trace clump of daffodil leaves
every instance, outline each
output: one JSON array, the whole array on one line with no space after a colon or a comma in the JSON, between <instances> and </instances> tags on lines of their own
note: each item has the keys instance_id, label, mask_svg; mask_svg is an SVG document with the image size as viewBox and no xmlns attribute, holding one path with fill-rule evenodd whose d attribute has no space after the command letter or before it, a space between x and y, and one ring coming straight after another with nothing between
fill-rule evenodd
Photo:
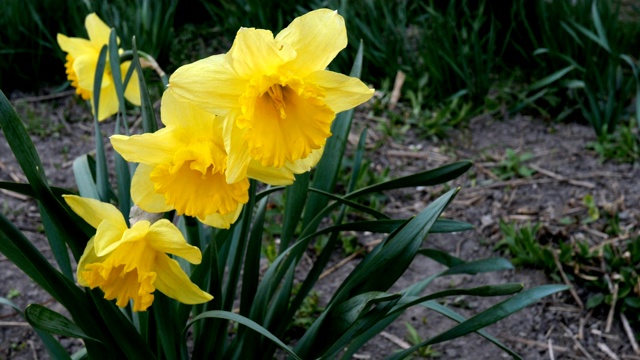
<instances>
[{"instance_id":1,"label":"clump of daffodil leaves","mask_svg":"<svg viewBox=\"0 0 640 360\"><path fill-rule=\"evenodd\" d=\"M249 198L249 178L273 185L287 185L293 183L294 175L310 171L320 159L336 113L352 108L370 99L374 92L358 79L327 70L327 66L347 44L346 30L343 18L334 11L323 9L313 11L295 19L290 25L275 36L268 30L245 28L239 30L230 51L180 67L171 77L161 103L161 120L165 127L153 133L129 136L113 135L111 141L113 148L129 162L139 163L132 179L131 194L133 202L145 212L159 213L175 210L177 214L195 217L203 223L218 228L229 228L237 219ZM88 246L78 269L79 283L103 289L107 298L118 297L118 306L125 306L129 299L136 299L134 310L145 310L151 303L150 290L170 272L159 273L150 270L148 246L131 246L122 234L135 233L140 244L152 244L142 239L150 237L132 229L122 230L110 240L101 234ZM90 40L71 38L58 34L58 42L68 54L66 67L69 79L83 98L91 98L92 81L101 47L108 42L110 30L94 13L85 19ZM107 70L102 83L99 120L117 111L118 101ZM104 257L103 241L109 241L111 251L127 243L126 257ZM137 91L139 104L139 88L134 85L127 88L130 93ZM122 62L123 75L131 62ZM133 290L136 277L139 291ZM114 268L119 275L110 274Z\"/></svg>"}]
</instances>

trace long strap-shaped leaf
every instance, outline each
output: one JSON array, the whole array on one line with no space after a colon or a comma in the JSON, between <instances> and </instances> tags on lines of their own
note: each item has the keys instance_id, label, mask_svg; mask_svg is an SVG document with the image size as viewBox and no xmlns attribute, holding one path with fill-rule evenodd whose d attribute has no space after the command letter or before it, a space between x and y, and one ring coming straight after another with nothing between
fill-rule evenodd
<instances>
[{"instance_id":1,"label":"long strap-shaped leaf","mask_svg":"<svg viewBox=\"0 0 640 360\"><path fill-rule=\"evenodd\" d=\"M76 227L68 212L54 195L46 180L43 166L33 144L20 119L2 91L0 91L0 125L10 146L28 181L33 190L34 197L40 201L50 216L54 224L66 235L65 239L76 260L80 257L88 239L86 235Z\"/></svg>"},{"instance_id":2,"label":"long strap-shaped leaf","mask_svg":"<svg viewBox=\"0 0 640 360\"><path fill-rule=\"evenodd\" d=\"M445 332L386 358L388 360L398 360L406 357L413 352L422 347L460 337L476 331L496 322L514 313L544 297L560 291L568 290L568 286L564 285L544 285L531 289L529 289L498 304L476 315Z\"/></svg>"},{"instance_id":3,"label":"long strap-shaped leaf","mask_svg":"<svg viewBox=\"0 0 640 360\"><path fill-rule=\"evenodd\" d=\"M49 333L38 329L34 329L36 333L42 341L47 351L51 358L55 359L66 360L71 360L71 358L67 352L61 344ZM24 318L24 314L19 307L12 302L5 298L0 297L0 305L6 305L11 307Z\"/></svg>"},{"instance_id":4,"label":"long strap-shaped leaf","mask_svg":"<svg viewBox=\"0 0 640 360\"><path fill-rule=\"evenodd\" d=\"M187 329L195 322L202 319L211 318L223 319L225 320L238 322L240 324L244 325L257 332L274 342L294 358L300 360L301 358L280 340L264 328L255 322L243 316L228 311L214 310L202 313L192 319L185 327L183 331L183 335L186 336Z\"/></svg>"}]
</instances>

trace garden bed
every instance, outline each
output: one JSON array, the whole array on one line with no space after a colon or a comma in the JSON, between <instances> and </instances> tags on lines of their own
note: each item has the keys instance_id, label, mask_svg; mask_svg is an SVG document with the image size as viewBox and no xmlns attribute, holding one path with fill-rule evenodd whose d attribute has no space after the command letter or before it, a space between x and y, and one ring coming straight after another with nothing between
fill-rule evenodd
<instances>
[{"instance_id":1,"label":"garden bed","mask_svg":"<svg viewBox=\"0 0 640 360\"><path fill-rule=\"evenodd\" d=\"M427 141L413 128L390 135L380 130L382 120L372 120L367 105L356 111L352 135L356 140L362 128L369 128L367 156L374 176L389 168L389 177L405 175L464 159L472 159L475 165L467 174L448 185L461 187L461 191L445 213L446 217L471 222L476 230L464 233L430 236L423 245L449 252L465 260L502 255L493 248L503 237L498 220L522 224L539 222L549 234L584 239L594 245L613 240L597 227L602 221L583 225L580 220L590 216L583 199L589 194L601 209L610 209L620 215L622 227L635 230L640 219L640 194L637 183L640 171L635 165L599 161L596 152L586 151L586 143L595 140L592 128L577 124L552 124L523 116L500 120L487 116L473 118L466 129L456 129L448 141ZM617 315L608 323L608 307L602 306L592 311L583 309L569 291L545 299L486 329L493 335L514 349L526 359L616 358L638 359ZM14 94L12 100L29 131L43 160L49 180L55 186L74 189L72 162L75 157L93 150L92 124L87 105L66 93L55 97L28 97L23 94ZM379 359L407 345L409 339L405 323L411 324L423 339L436 334L451 326L452 322L424 309L415 308L409 311L361 350L358 358ZM47 355L35 334L19 315L4 305L0 310L0 359L46 359ZM0 255L0 296L8 297L22 308L31 303L43 304L57 311L63 311L48 294L41 290L4 257ZM520 281L527 288L542 284L564 282L550 279L541 270L518 269L512 271L473 276L466 275L439 279L431 285L430 291ZM31 239L36 247L53 260L41 227L36 202L18 195L2 191L2 212ZM433 346L433 350L446 359L500 358L508 356L492 344L475 334L454 341ZM415 214L439 195L422 189L388 192L383 211L394 218L407 218ZM323 278L316 289L322 301L326 299L359 260L357 255L343 261L348 255L336 249L332 271ZM529 152L534 156L524 164L536 171L532 176L503 179L502 167L506 149L512 149L518 154ZM401 289L443 268L425 257L418 257L393 289ZM0 136L0 180L25 182L24 178L4 138ZM494 303L495 299L465 297L451 299L448 304L468 317ZM369 234L358 234L358 241L363 248L379 239ZM78 348L78 341L70 339L62 342L71 351ZM103 134L111 134L113 126L112 120L102 124ZM577 287L576 295L585 302L589 294ZM570 224L560 221L568 217L578 221Z\"/></svg>"}]
</instances>

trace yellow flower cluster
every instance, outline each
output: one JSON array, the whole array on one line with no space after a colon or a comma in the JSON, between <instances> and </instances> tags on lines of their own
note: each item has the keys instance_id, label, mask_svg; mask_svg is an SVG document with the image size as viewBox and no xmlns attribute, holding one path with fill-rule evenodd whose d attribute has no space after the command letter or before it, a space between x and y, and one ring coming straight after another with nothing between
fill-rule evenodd
<instances>
[{"instance_id":1,"label":"yellow flower cluster","mask_svg":"<svg viewBox=\"0 0 640 360\"><path fill-rule=\"evenodd\" d=\"M336 11L320 9L296 18L290 25L275 36L268 30L240 28L229 53L209 57L181 67L172 75L161 102L161 120L165 127L155 133L129 136L115 135L110 138L114 149L128 161L139 163L132 180L131 197L144 212L157 213L173 210L179 215L194 216L205 224L220 228L229 228L237 219L248 198L249 177L273 185L291 185L295 175L309 171L320 159L336 113L352 108L370 99L374 92L358 79L326 70L330 62L348 44L344 20ZM168 221L137 222L128 230L106 203L101 205L77 198L67 198L67 203L98 230L78 265L79 284L103 288L108 299L117 298L121 307L133 298L137 310L147 309L153 298L151 293L155 288L180 301L191 303L207 300L208 295L193 285L164 253L175 254L197 264L200 258ZM82 53L63 35L58 35L59 43L70 55L67 65L69 78L83 97L90 97L93 83L82 79L88 75L89 51ZM86 18L93 58L96 48L109 32L96 25L93 15ZM100 223L98 215L90 215L90 208L101 212L109 218Z\"/></svg>"}]
</instances>

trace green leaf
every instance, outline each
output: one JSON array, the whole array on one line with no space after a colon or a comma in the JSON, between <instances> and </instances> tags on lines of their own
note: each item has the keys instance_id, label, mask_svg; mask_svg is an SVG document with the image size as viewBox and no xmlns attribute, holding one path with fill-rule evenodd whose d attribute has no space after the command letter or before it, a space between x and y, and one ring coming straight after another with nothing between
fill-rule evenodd
<instances>
[{"instance_id":1,"label":"green leaf","mask_svg":"<svg viewBox=\"0 0 640 360\"><path fill-rule=\"evenodd\" d=\"M363 292L378 290L383 291L387 290L405 270L408 265L415 256L422 242L426 237L431 227L444 209L457 193L457 189L452 189L430 204L396 234L391 235L376 247L378 251L373 251L365 257L345 280L333 297L332 301L338 301L352 291Z\"/></svg>"},{"instance_id":2,"label":"green leaf","mask_svg":"<svg viewBox=\"0 0 640 360\"><path fill-rule=\"evenodd\" d=\"M430 230L430 233L448 233L468 231L475 229L473 225L465 222L455 220L445 219L438 219L434 224Z\"/></svg>"},{"instance_id":3,"label":"green leaf","mask_svg":"<svg viewBox=\"0 0 640 360\"><path fill-rule=\"evenodd\" d=\"M55 259L63 274L69 279L73 281L73 273L69 256L68 249L65 243L64 238L66 234L62 233L57 226L56 226L46 210L39 201L38 206L46 236Z\"/></svg>"},{"instance_id":4,"label":"green leaf","mask_svg":"<svg viewBox=\"0 0 640 360\"><path fill-rule=\"evenodd\" d=\"M584 27L578 23L574 21L571 21L571 24L579 31L593 41L604 49L611 54L611 50L607 41L606 37L603 38Z\"/></svg>"},{"instance_id":5,"label":"green leaf","mask_svg":"<svg viewBox=\"0 0 640 360\"><path fill-rule=\"evenodd\" d=\"M455 289L447 290L419 297L405 294L398 301L394 303L385 304L385 307L377 309L377 311L370 311L367 315L369 318L359 324L354 322L352 328L348 330L338 331L339 333L349 334L349 337L343 336L332 345L331 349L327 350L325 356L332 358L339 351L351 341L348 352L350 351L354 352L367 341L398 317L406 309L424 302L445 297L466 295L475 296L495 296L508 295L522 290L523 285L518 283L512 283L506 284L483 286L467 289ZM351 339L357 333L353 342ZM351 357L343 356L343 359ZM335 325L329 328L334 329Z\"/></svg>"},{"instance_id":6,"label":"green leaf","mask_svg":"<svg viewBox=\"0 0 640 360\"><path fill-rule=\"evenodd\" d=\"M441 264L448 267L451 267L464 264L466 262L449 254L449 253L434 249L424 248L426 249L419 249L418 253L428 257Z\"/></svg>"},{"instance_id":7,"label":"green leaf","mask_svg":"<svg viewBox=\"0 0 640 360\"><path fill-rule=\"evenodd\" d=\"M335 186L338 174L341 168L341 164L344 154L353 117L354 109L351 109L338 114L332 124L331 129L332 136L326 142L323 155L316 168L311 186L316 189L331 193ZM303 222L303 228L313 223L314 218L319 211L327 205L328 199L315 194L310 194L306 206ZM349 76L360 78L362 69L363 53L363 46L361 41Z\"/></svg>"},{"instance_id":8,"label":"green leaf","mask_svg":"<svg viewBox=\"0 0 640 360\"><path fill-rule=\"evenodd\" d=\"M390 235L362 260L343 282L330 301L326 311L330 311L331 307L359 294L374 291L387 291L389 288L406 269L415 256L431 227L444 209L457 193L457 189L453 189L439 197L405 225ZM321 345L318 339L319 334L324 334L324 343L332 343L327 337L337 338L340 334L334 334L329 330L325 329L323 322L325 318L321 316L297 343L296 350L305 358L317 354Z\"/></svg>"},{"instance_id":9,"label":"green leaf","mask_svg":"<svg viewBox=\"0 0 640 360\"><path fill-rule=\"evenodd\" d=\"M228 311L214 310L202 313L192 319L185 327L183 331L183 337L186 337L187 329L195 322L203 319L212 318L223 319L236 322L245 326L257 332L272 341L294 358L300 360L300 357L296 354L285 344L266 329L255 322L243 316Z\"/></svg>"},{"instance_id":10,"label":"green leaf","mask_svg":"<svg viewBox=\"0 0 640 360\"><path fill-rule=\"evenodd\" d=\"M596 307L604 302L604 294L600 293L598 293L589 297L586 303L586 308L589 309Z\"/></svg>"},{"instance_id":11,"label":"green leaf","mask_svg":"<svg viewBox=\"0 0 640 360\"><path fill-rule=\"evenodd\" d=\"M106 157L104 149L104 145L102 135L100 129L98 116L99 112L99 102L102 79L106 65L107 47L105 44L101 50L98 59L94 81L93 97L94 117L94 125L96 149L96 181L100 200L104 202L108 202L110 189L108 174Z\"/></svg>"},{"instance_id":12,"label":"green leaf","mask_svg":"<svg viewBox=\"0 0 640 360\"><path fill-rule=\"evenodd\" d=\"M356 149L354 158L353 163L351 175L347 189L348 193L354 191L356 186L362 164L362 160L364 156L366 145L366 141L367 129L365 128L361 133L359 141Z\"/></svg>"},{"instance_id":13,"label":"green leaf","mask_svg":"<svg viewBox=\"0 0 640 360\"><path fill-rule=\"evenodd\" d=\"M118 196L118 201L119 209L123 215L124 219L128 222L130 210L132 206L132 202L130 193L131 185L131 176L128 162L117 152L114 155L115 170L117 180Z\"/></svg>"},{"instance_id":14,"label":"green leaf","mask_svg":"<svg viewBox=\"0 0 640 360\"><path fill-rule=\"evenodd\" d=\"M80 300L82 296L79 290L70 279L65 278L60 272L50 265L48 261L19 230L0 213L0 252L45 290L65 306L70 306L75 302Z\"/></svg>"},{"instance_id":15,"label":"green leaf","mask_svg":"<svg viewBox=\"0 0 640 360\"><path fill-rule=\"evenodd\" d=\"M288 248L294 236L298 224L302 216L305 204L308 204L307 198L310 179L310 172L303 173L305 174L296 175L296 180L291 186L287 186L285 192L285 206L281 237L281 244L279 250L281 252Z\"/></svg>"},{"instance_id":16,"label":"green leaf","mask_svg":"<svg viewBox=\"0 0 640 360\"><path fill-rule=\"evenodd\" d=\"M447 165L431 170L426 171L416 174L394 179L366 187L349 193L341 198L349 200L371 193L407 187L428 186L432 186L446 182L456 178L464 173L471 167L472 163L468 161L463 161L456 163ZM306 235L314 230L327 213L334 209L339 203L334 203L319 211L306 227L302 234Z\"/></svg>"},{"instance_id":17,"label":"green leaf","mask_svg":"<svg viewBox=\"0 0 640 360\"><path fill-rule=\"evenodd\" d=\"M28 323L35 328L49 333L76 338L81 338L87 340L100 341L90 337L86 334L73 322L62 315L39 304L30 304L25 310L25 317Z\"/></svg>"},{"instance_id":18,"label":"green leaf","mask_svg":"<svg viewBox=\"0 0 640 360\"><path fill-rule=\"evenodd\" d=\"M619 57L628 64L632 70L634 77L636 86L635 107L635 112L637 124L640 128L640 76L638 67L635 63L633 59L629 56L625 54L623 54Z\"/></svg>"},{"instance_id":19,"label":"green leaf","mask_svg":"<svg viewBox=\"0 0 640 360\"><path fill-rule=\"evenodd\" d=\"M435 311L449 318L458 322L458 323L466 321L466 318L465 318L454 311L440 304L436 301L429 301L421 304L423 306L427 308ZM522 357L509 348L484 330L479 330L475 332L490 341L513 357L512 358L522 360Z\"/></svg>"},{"instance_id":20,"label":"green leaf","mask_svg":"<svg viewBox=\"0 0 640 360\"><path fill-rule=\"evenodd\" d=\"M529 86L528 91L536 90L548 86L554 82L560 79L565 75L575 69L574 65L570 65L553 73L553 74L547 76L535 82Z\"/></svg>"},{"instance_id":21,"label":"green leaf","mask_svg":"<svg viewBox=\"0 0 640 360\"><path fill-rule=\"evenodd\" d=\"M351 199L371 193L402 188L422 186L431 186L441 184L457 178L468 170L473 164L469 161L463 161L446 165L438 168L407 176L390 180L369 186L347 194L344 198Z\"/></svg>"},{"instance_id":22,"label":"green leaf","mask_svg":"<svg viewBox=\"0 0 640 360\"><path fill-rule=\"evenodd\" d=\"M509 261L503 258L489 258L468 262L461 264L457 265L445 271L443 275L465 274L469 274L474 275L480 273L496 271L507 270L513 270L513 265Z\"/></svg>"},{"instance_id":23,"label":"green leaf","mask_svg":"<svg viewBox=\"0 0 640 360\"><path fill-rule=\"evenodd\" d=\"M73 172L80 196L87 198L90 198L98 200L100 199L96 183L94 179L95 165L95 161L90 160L88 153L76 158L73 163Z\"/></svg>"},{"instance_id":24,"label":"green leaf","mask_svg":"<svg viewBox=\"0 0 640 360\"><path fill-rule=\"evenodd\" d=\"M360 318L362 314L369 310L372 305L397 300L401 297L401 294L389 294L385 292L373 291L358 295L332 308L328 319L327 320L327 328L330 328L338 334L344 334L345 330L351 326L356 320Z\"/></svg>"},{"instance_id":25,"label":"green leaf","mask_svg":"<svg viewBox=\"0 0 640 360\"><path fill-rule=\"evenodd\" d=\"M153 133L158 129L152 102L151 102L145 79L145 77L140 64L135 35L132 39L132 48L133 56L132 65L135 66L135 70L137 73L140 91L141 101L141 113L143 129L144 133Z\"/></svg>"},{"instance_id":26,"label":"green leaf","mask_svg":"<svg viewBox=\"0 0 640 360\"><path fill-rule=\"evenodd\" d=\"M597 2L593 0L591 11L592 16L598 37L599 41L608 52L611 53L611 49L601 20L597 6Z\"/></svg>"},{"instance_id":27,"label":"green leaf","mask_svg":"<svg viewBox=\"0 0 640 360\"><path fill-rule=\"evenodd\" d=\"M434 337L388 357L387 360L394 360L403 358L420 348L424 346L430 345L460 337L476 331L496 322L514 313L546 296L550 295L557 292L567 290L569 287L565 285L542 285L525 291L493 306L450 329Z\"/></svg>"},{"instance_id":28,"label":"green leaf","mask_svg":"<svg viewBox=\"0 0 640 360\"><path fill-rule=\"evenodd\" d=\"M123 86L122 77L120 67L120 57L119 53L117 36L115 28L111 28L108 46L108 53L111 72L112 76L112 80L115 87L117 97L118 97L119 107L119 111L123 116L125 113L124 88Z\"/></svg>"},{"instance_id":29,"label":"green leaf","mask_svg":"<svg viewBox=\"0 0 640 360\"><path fill-rule=\"evenodd\" d=\"M70 358L66 351L58 341L50 334L44 331L34 329L36 333L42 341L49 355L53 359L57 359L66 360ZM24 314L19 307L9 300L0 296L0 305L6 305L11 307L23 317L24 317Z\"/></svg>"},{"instance_id":30,"label":"green leaf","mask_svg":"<svg viewBox=\"0 0 640 360\"><path fill-rule=\"evenodd\" d=\"M313 188L309 188L309 191L325 196L326 198L334 200L340 203L348 206L356 210L358 210L371 215L378 219L389 219L388 216L376 210L349 200L344 197L336 195L317 189Z\"/></svg>"}]
</instances>

